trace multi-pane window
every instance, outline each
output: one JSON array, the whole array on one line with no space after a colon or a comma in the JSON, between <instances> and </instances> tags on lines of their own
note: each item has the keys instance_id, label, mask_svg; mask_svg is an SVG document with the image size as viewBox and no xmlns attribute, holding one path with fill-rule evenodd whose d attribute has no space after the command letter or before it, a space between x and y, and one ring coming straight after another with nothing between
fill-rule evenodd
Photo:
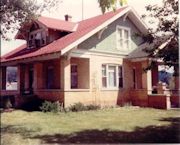
<instances>
[{"instance_id":1,"label":"multi-pane window","mask_svg":"<svg viewBox=\"0 0 180 145\"><path fill-rule=\"evenodd\" d=\"M102 87L105 88L118 88L118 87L122 88L123 86L123 81L122 66L110 64L103 64L102 67Z\"/></svg>"},{"instance_id":2,"label":"multi-pane window","mask_svg":"<svg viewBox=\"0 0 180 145\"><path fill-rule=\"evenodd\" d=\"M71 88L74 89L72 88L77 88L78 86L78 76L77 65L76 64L72 64L71 67Z\"/></svg>"},{"instance_id":3,"label":"multi-pane window","mask_svg":"<svg viewBox=\"0 0 180 145\"><path fill-rule=\"evenodd\" d=\"M117 29L117 49L124 51L128 51L130 48L130 29L118 26Z\"/></svg>"}]
</instances>

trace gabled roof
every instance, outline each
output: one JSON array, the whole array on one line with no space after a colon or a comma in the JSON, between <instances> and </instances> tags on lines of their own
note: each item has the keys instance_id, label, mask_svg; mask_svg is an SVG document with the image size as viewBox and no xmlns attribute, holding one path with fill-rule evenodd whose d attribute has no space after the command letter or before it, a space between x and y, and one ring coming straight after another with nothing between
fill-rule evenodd
<instances>
[{"instance_id":1,"label":"gabled roof","mask_svg":"<svg viewBox=\"0 0 180 145\"><path fill-rule=\"evenodd\" d=\"M20 47L21 49L16 51L16 49L14 54L8 55L8 57L3 57L2 62L17 60L27 58L34 57L42 55L50 54L54 53L58 53L60 52L62 56L64 54L78 45L99 31L113 22L120 17L127 13L131 14L132 17L134 14L134 18L139 24L138 27L140 27L142 32L145 33L147 32L147 28L146 27L141 21L139 18L130 7L124 7L119 9L114 12L110 12L91 18L78 22L78 26L76 31L69 34L35 51L34 51L27 53L19 53L19 51L24 51L22 50L26 48ZM20 54L16 56L15 53L18 54L18 53Z\"/></svg>"},{"instance_id":2,"label":"gabled roof","mask_svg":"<svg viewBox=\"0 0 180 145\"><path fill-rule=\"evenodd\" d=\"M78 25L79 24L74 22L68 21L52 18L50 18L42 16L40 17L36 20L35 20L31 23L25 24L19 29L23 29L21 30L25 31L31 27L32 23L35 22L44 26L45 26L45 28L61 31L72 32L76 31ZM27 35L22 33L23 32L18 31L18 32L15 37L15 39L24 39L23 35Z\"/></svg>"}]
</instances>

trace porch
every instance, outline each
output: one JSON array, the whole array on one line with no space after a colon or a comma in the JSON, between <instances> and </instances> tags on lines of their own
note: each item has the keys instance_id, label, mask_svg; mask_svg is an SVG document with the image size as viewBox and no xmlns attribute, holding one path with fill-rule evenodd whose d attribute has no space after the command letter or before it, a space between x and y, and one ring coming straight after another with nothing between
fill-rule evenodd
<instances>
[{"instance_id":1,"label":"porch","mask_svg":"<svg viewBox=\"0 0 180 145\"><path fill-rule=\"evenodd\" d=\"M133 75L133 86L130 91L130 95L131 99L133 105L138 106L146 107L150 107L162 109L168 109L176 107L180 107L179 98L180 91L179 88L179 78L178 76L174 76L172 75L169 79L167 84L161 81L159 68L162 64L163 63L155 63L157 64L153 67L154 68L145 72L144 70L149 64L149 60L137 59L135 59L131 61L131 65L133 69L132 71Z\"/></svg>"},{"instance_id":2,"label":"porch","mask_svg":"<svg viewBox=\"0 0 180 145\"><path fill-rule=\"evenodd\" d=\"M73 102L73 96L87 96L87 102L90 94L89 88L90 90L89 62L89 58L70 58L62 57L60 58L40 61L36 61L24 63L20 63L1 67L1 89L0 87L1 92L1 96L14 96L16 100L20 100L25 98L28 96L38 96L41 100L58 101L65 105L65 103L68 104L68 101ZM14 83L9 80L8 71L7 71L9 67L17 68L17 80L16 85L17 86L10 90L6 83ZM64 98L66 93L67 99ZM17 107L20 105L17 103Z\"/></svg>"}]
</instances>

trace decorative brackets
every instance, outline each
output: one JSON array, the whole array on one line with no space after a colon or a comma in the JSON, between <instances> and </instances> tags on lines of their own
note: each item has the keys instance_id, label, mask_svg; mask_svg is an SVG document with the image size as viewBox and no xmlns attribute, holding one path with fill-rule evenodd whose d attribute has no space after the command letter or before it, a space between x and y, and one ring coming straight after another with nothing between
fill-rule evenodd
<instances>
[{"instance_id":1,"label":"decorative brackets","mask_svg":"<svg viewBox=\"0 0 180 145\"><path fill-rule=\"evenodd\" d=\"M128 17L129 12L128 12L124 15L123 20L124 21L126 21L127 15Z\"/></svg>"},{"instance_id":2,"label":"decorative brackets","mask_svg":"<svg viewBox=\"0 0 180 145\"><path fill-rule=\"evenodd\" d=\"M98 39L101 39L102 33L103 33L106 28L107 30L107 25L105 28L101 29L98 33Z\"/></svg>"}]
</instances>

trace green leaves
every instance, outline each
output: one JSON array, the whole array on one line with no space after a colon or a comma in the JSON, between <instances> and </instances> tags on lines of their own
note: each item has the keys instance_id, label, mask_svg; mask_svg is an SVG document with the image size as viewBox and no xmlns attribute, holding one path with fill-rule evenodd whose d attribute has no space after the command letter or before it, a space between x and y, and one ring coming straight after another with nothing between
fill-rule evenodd
<instances>
[{"instance_id":1,"label":"green leaves","mask_svg":"<svg viewBox=\"0 0 180 145\"><path fill-rule=\"evenodd\" d=\"M122 6L126 4L127 4L127 0L98 0L100 8L101 8L102 13L104 13L111 8L114 10L116 10L118 3Z\"/></svg>"},{"instance_id":2,"label":"green leaves","mask_svg":"<svg viewBox=\"0 0 180 145\"><path fill-rule=\"evenodd\" d=\"M178 38L179 28L178 9L178 0L163 0L163 4L162 6L152 5L147 6L146 9L149 13L149 18L156 19L153 21L158 21L158 27L152 31L150 31L147 35L143 37L145 42L147 42L151 44L153 44L152 47L151 51L145 51L150 49L148 48L144 51L148 52L150 57L155 58L161 59L164 61L165 65L178 67L179 59Z\"/></svg>"}]
</instances>

